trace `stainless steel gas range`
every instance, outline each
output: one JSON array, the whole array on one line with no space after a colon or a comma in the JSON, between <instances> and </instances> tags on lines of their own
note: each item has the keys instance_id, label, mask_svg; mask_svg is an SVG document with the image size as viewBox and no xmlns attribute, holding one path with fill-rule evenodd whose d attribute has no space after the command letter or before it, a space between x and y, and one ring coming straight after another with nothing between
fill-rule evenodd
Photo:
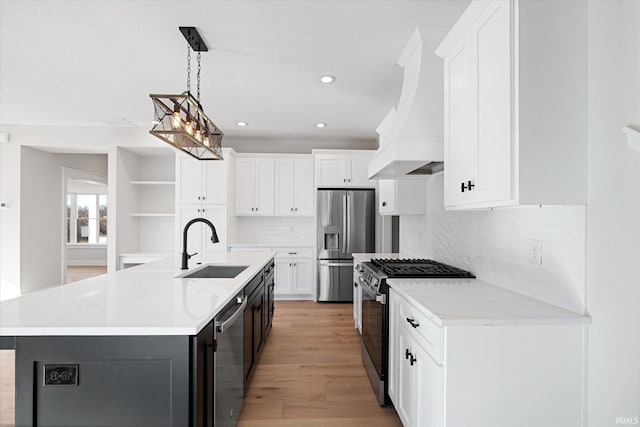
<instances>
[{"instance_id":1,"label":"stainless steel gas range","mask_svg":"<svg viewBox=\"0 0 640 427\"><path fill-rule=\"evenodd\" d=\"M359 273L358 282L362 289L362 359L380 406L389 403L387 392L389 337L389 317L388 300L389 296L387 280L393 278L476 278L472 274L466 271L431 260L423 259L373 259L369 262L361 262L355 267Z\"/></svg>"}]
</instances>

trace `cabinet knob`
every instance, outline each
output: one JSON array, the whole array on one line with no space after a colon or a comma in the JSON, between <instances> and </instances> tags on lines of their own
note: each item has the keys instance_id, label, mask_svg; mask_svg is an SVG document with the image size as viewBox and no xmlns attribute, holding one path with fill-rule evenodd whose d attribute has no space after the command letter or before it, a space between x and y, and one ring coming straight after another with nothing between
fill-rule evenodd
<instances>
[{"instance_id":1,"label":"cabinet knob","mask_svg":"<svg viewBox=\"0 0 640 427\"><path fill-rule=\"evenodd\" d=\"M293 208L289 209L293 212Z\"/></svg>"},{"instance_id":2,"label":"cabinet knob","mask_svg":"<svg viewBox=\"0 0 640 427\"><path fill-rule=\"evenodd\" d=\"M256 207L255 210L258 211L258 207Z\"/></svg>"},{"instance_id":3,"label":"cabinet knob","mask_svg":"<svg viewBox=\"0 0 640 427\"><path fill-rule=\"evenodd\" d=\"M198 196L198 200L201 200L201 196Z\"/></svg>"},{"instance_id":4,"label":"cabinet knob","mask_svg":"<svg viewBox=\"0 0 640 427\"><path fill-rule=\"evenodd\" d=\"M293 209L296 211L298 211L298 208Z\"/></svg>"},{"instance_id":5,"label":"cabinet knob","mask_svg":"<svg viewBox=\"0 0 640 427\"><path fill-rule=\"evenodd\" d=\"M254 211L256 209L252 207L251 210Z\"/></svg>"},{"instance_id":6,"label":"cabinet knob","mask_svg":"<svg viewBox=\"0 0 640 427\"><path fill-rule=\"evenodd\" d=\"M205 200L205 196L202 196L202 200Z\"/></svg>"},{"instance_id":7,"label":"cabinet knob","mask_svg":"<svg viewBox=\"0 0 640 427\"><path fill-rule=\"evenodd\" d=\"M348 178L348 182L351 182L351 178Z\"/></svg>"},{"instance_id":8,"label":"cabinet knob","mask_svg":"<svg viewBox=\"0 0 640 427\"><path fill-rule=\"evenodd\" d=\"M347 183L346 182L346 178L343 178L343 182Z\"/></svg>"},{"instance_id":9,"label":"cabinet knob","mask_svg":"<svg viewBox=\"0 0 640 427\"><path fill-rule=\"evenodd\" d=\"M386 207L387 206L387 202L383 201L382 204L383 207Z\"/></svg>"}]
</instances>

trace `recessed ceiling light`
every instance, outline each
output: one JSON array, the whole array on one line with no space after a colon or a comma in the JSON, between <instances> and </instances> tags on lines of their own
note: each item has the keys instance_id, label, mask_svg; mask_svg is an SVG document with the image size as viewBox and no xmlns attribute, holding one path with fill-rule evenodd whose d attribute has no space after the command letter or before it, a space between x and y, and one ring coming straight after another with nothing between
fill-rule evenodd
<instances>
[{"instance_id":1,"label":"recessed ceiling light","mask_svg":"<svg viewBox=\"0 0 640 427\"><path fill-rule=\"evenodd\" d=\"M244 121L240 121L236 122L236 125L242 127L244 127L248 125L248 123Z\"/></svg>"},{"instance_id":2,"label":"recessed ceiling light","mask_svg":"<svg viewBox=\"0 0 640 427\"><path fill-rule=\"evenodd\" d=\"M315 124L315 126L318 128L323 128L327 126L327 124L325 123L320 122Z\"/></svg>"},{"instance_id":3,"label":"recessed ceiling light","mask_svg":"<svg viewBox=\"0 0 640 427\"><path fill-rule=\"evenodd\" d=\"M320 77L320 82L325 83L332 83L336 80L335 76L329 75L324 75Z\"/></svg>"}]
</instances>

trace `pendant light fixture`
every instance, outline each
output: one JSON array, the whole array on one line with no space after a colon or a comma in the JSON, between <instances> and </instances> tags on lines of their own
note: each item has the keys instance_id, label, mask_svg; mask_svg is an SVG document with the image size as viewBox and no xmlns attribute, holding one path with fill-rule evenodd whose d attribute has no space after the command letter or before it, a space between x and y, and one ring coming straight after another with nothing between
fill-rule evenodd
<instances>
[{"instance_id":1,"label":"pendant light fixture","mask_svg":"<svg viewBox=\"0 0 640 427\"><path fill-rule=\"evenodd\" d=\"M187 51L187 88L185 92L176 95L166 94L150 94L154 107L154 125L150 131L151 134L180 150L200 160L223 160L221 144L224 134L208 117L204 112L200 100L201 52L207 52L208 48L195 27L178 27L188 42ZM191 51L197 52L197 98L191 94Z\"/></svg>"}]
</instances>

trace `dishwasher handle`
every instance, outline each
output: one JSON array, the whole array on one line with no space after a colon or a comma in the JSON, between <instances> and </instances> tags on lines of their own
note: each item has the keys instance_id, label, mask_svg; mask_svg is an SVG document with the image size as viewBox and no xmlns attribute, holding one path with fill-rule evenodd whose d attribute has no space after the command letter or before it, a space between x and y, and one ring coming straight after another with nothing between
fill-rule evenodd
<instances>
[{"instance_id":1,"label":"dishwasher handle","mask_svg":"<svg viewBox=\"0 0 640 427\"><path fill-rule=\"evenodd\" d=\"M247 300L246 297L240 306L233 315L229 317L226 321L222 322L220 321L216 321L215 324L217 332L222 333L229 327L242 315L247 304Z\"/></svg>"}]
</instances>

